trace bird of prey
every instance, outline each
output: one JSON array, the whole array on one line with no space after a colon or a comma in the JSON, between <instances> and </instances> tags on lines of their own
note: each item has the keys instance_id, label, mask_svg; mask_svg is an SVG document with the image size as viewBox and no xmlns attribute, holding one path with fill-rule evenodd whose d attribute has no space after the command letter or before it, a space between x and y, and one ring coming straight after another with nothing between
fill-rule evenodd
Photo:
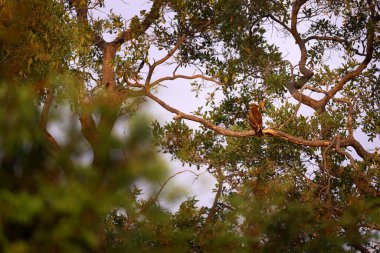
<instances>
[{"instance_id":1,"label":"bird of prey","mask_svg":"<svg viewBox=\"0 0 380 253\"><path fill-rule=\"evenodd\" d=\"M262 113L264 106L264 101L263 101L259 104L261 105L258 105L254 103L251 104L249 113L248 118L251 128L256 132L256 136L260 137L261 136L263 135L262 130L263 129L262 122Z\"/></svg>"}]
</instances>

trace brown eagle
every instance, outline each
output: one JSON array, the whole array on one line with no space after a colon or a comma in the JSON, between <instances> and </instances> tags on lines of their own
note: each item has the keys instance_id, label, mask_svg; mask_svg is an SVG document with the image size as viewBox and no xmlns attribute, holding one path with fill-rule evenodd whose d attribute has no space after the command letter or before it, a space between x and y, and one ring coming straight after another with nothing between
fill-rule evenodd
<instances>
[{"instance_id":1,"label":"brown eagle","mask_svg":"<svg viewBox=\"0 0 380 253\"><path fill-rule=\"evenodd\" d=\"M263 129L262 122L262 113L264 106L264 101L263 101L259 104L261 105L258 105L254 103L251 104L249 113L248 117L251 128L256 132L256 136L260 136L259 137L263 135L262 130Z\"/></svg>"}]
</instances>

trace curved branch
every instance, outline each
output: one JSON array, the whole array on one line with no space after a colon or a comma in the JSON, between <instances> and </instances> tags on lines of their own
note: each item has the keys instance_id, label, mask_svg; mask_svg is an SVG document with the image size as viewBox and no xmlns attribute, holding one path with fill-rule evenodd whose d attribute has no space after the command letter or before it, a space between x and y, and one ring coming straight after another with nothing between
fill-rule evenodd
<instances>
[{"instance_id":1,"label":"curved branch","mask_svg":"<svg viewBox=\"0 0 380 253\"><path fill-rule=\"evenodd\" d=\"M291 22L291 26L290 31L299 47L301 52L301 58L299 62L299 66L300 72L304 75L302 79L302 83L306 83L313 75L315 73L306 67L307 55L307 51L304 40L301 37L297 29L297 19L299 11L303 4L304 4L308 1L306 0L296 0L293 5L292 9Z\"/></svg>"},{"instance_id":2,"label":"curved branch","mask_svg":"<svg viewBox=\"0 0 380 253\"><path fill-rule=\"evenodd\" d=\"M290 30L288 30L292 35L299 47L301 55L299 62L299 70L303 76L297 81L293 80L287 83L286 87L294 99L300 101L302 100L304 104L316 110L319 108L319 101L305 95L303 95L297 90L306 84L311 78L315 74L311 70L306 67L306 63L308 54L306 47L305 42L301 37L297 29L298 14L303 4L307 3L307 0L296 0L292 6L291 21L291 26L289 29L285 24L279 23Z\"/></svg>"},{"instance_id":3,"label":"curved branch","mask_svg":"<svg viewBox=\"0 0 380 253\"><path fill-rule=\"evenodd\" d=\"M168 54L161 59L154 63L152 66L153 69L159 65L165 62L176 52L186 39L187 35L188 34L183 34L185 35L182 35L176 44L174 48L169 51Z\"/></svg>"},{"instance_id":4,"label":"curved branch","mask_svg":"<svg viewBox=\"0 0 380 253\"><path fill-rule=\"evenodd\" d=\"M286 87L293 98L300 102L302 99L302 103L316 110L319 108L319 101L311 97L301 93L298 89L298 86L303 86L298 83L294 81L290 81L292 82L287 83Z\"/></svg>"},{"instance_id":5,"label":"curved branch","mask_svg":"<svg viewBox=\"0 0 380 253\"><path fill-rule=\"evenodd\" d=\"M346 151L340 149L340 143L341 137L339 133L336 138L335 148L338 153L345 156L349 159L352 166L356 171L359 171L359 169L357 165L355 160L351 154Z\"/></svg>"},{"instance_id":6,"label":"curved branch","mask_svg":"<svg viewBox=\"0 0 380 253\"><path fill-rule=\"evenodd\" d=\"M152 94L148 91L145 95L150 98L159 104L164 108L170 112L176 114L175 119L185 119L200 123L207 128L225 136L236 137L240 138L251 137L255 137L256 134L254 130L246 131L233 131L216 125L210 121L200 117L194 115L190 115L182 112L172 107L157 97ZM281 131L273 129L264 129L262 134L277 137L281 139L289 141L293 143L313 147L327 147L332 142L329 140L307 140L297 137L291 135ZM343 144L348 145L347 141L342 140Z\"/></svg>"},{"instance_id":7,"label":"curved branch","mask_svg":"<svg viewBox=\"0 0 380 253\"><path fill-rule=\"evenodd\" d=\"M342 89L345 84L359 75L360 75L370 62L372 59L374 48L375 30L375 26L371 21L368 25L367 36L366 55L364 59L361 63L354 71L350 72L343 77L327 94L324 98L320 100L320 107L321 107L325 106L328 102L336 93Z\"/></svg>"},{"instance_id":8,"label":"curved branch","mask_svg":"<svg viewBox=\"0 0 380 253\"><path fill-rule=\"evenodd\" d=\"M157 97L150 93L150 91L146 91L146 96L150 98L159 104L164 108L170 112L176 114L175 119L181 119L181 118L190 120L196 122L200 123L211 130L212 130L218 133L226 136L237 137L241 138L244 137L250 137L255 136L256 132L252 130L250 131L242 131L240 132L236 131L232 131L218 126L214 124L210 121L200 117L184 113L172 107Z\"/></svg>"},{"instance_id":9,"label":"curved branch","mask_svg":"<svg viewBox=\"0 0 380 253\"><path fill-rule=\"evenodd\" d=\"M157 97L152 94L149 90L145 90L145 95L162 106L166 110L176 115L173 119L186 119L192 121L197 122L201 124L207 128L216 132L217 133L225 136L241 138L256 137L256 134L254 130L246 131L233 131L216 125L210 121L198 116L187 114L177 109L172 107ZM296 144L305 146L314 147L327 147L333 144L331 140L309 140L297 137L281 131L279 130L267 128L262 131L264 135L271 136ZM359 156L366 160L371 160L380 161L380 156L378 155L367 152L359 142L352 138L342 138L340 141L340 146L346 147L349 146L353 147Z\"/></svg>"},{"instance_id":10,"label":"curved branch","mask_svg":"<svg viewBox=\"0 0 380 253\"><path fill-rule=\"evenodd\" d=\"M186 39L187 38L187 34L185 34L181 36L181 37L173 48L162 58L156 62L155 62L150 66L149 67L149 71L146 79L145 84L147 86L147 90L148 89L152 87L152 85L150 82L153 74L156 67L162 64L168 60L169 58L173 56L175 52L176 52Z\"/></svg>"}]
</instances>

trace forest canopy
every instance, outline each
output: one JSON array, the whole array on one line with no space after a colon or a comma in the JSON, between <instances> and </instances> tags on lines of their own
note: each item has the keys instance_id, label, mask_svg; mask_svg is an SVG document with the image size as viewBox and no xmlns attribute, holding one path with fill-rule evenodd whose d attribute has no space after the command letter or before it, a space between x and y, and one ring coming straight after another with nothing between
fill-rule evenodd
<instances>
[{"instance_id":1,"label":"forest canopy","mask_svg":"<svg viewBox=\"0 0 380 253\"><path fill-rule=\"evenodd\" d=\"M380 2L373 0L268 0L154 0L139 4L135 1L73 0L2 0L0 4L0 245L0 251L8 253L41 252L380 252ZM215 197L211 207L198 204L199 196L190 196L174 211L165 209L161 203L161 193L178 174L189 172L199 177L204 172L216 179L214 191L206 193ZM166 122L147 114L145 105L149 102L156 104L174 118ZM181 96L200 98L203 104L191 112L175 106L182 103ZM162 153L183 164L183 168L170 175ZM142 197L144 190L137 185L140 180L153 190L150 196ZM170 99L160 97L163 89L171 94ZM173 89L174 83L183 91L179 96ZM117 134L116 127L121 125L125 134ZM142 8L131 16L136 5Z\"/></svg>"}]
</instances>

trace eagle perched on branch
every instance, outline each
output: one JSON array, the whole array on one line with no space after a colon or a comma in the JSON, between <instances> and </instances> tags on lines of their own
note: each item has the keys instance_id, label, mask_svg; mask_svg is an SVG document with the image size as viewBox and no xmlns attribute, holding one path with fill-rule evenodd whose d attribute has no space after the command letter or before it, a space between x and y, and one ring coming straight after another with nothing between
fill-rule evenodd
<instances>
[{"instance_id":1,"label":"eagle perched on branch","mask_svg":"<svg viewBox=\"0 0 380 253\"><path fill-rule=\"evenodd\" d=\"M262 122L262 113L264 106L264 101L260 102L260 105L258 105L254 103L251 104L249 113L248 118L251 128L256 132L256 136L260 137L261 136L263 135L262 130L263 129Z\"/></svg>"}]
</instances>

